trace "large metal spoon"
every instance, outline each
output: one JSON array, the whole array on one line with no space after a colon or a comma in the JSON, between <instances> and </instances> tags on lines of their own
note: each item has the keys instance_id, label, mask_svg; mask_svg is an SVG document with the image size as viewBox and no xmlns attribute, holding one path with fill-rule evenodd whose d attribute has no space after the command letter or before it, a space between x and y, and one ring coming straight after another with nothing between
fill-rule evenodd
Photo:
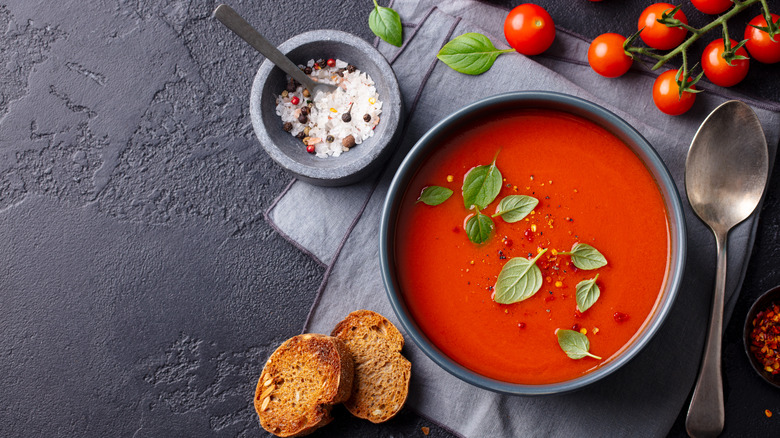
<instances>
[{"instance_id":1,"label":"large metal spoon","mask_svg":"<svg viewBox=\"0 0 780 438\"><path fill-rule=\"evenodd\" d=\"M729 230L752 214L762 197L768 179L768 154L767 143L758 118L748 105L739 101L728 101L715 109L701 125L692 142L686 159L685 183L689 202L694 211L711 229L715 235L717 250L717 263L714 295L705 348L699 375L687 415L686 425L687 433L693 437L716 437L723 430L725 419L721 369L721 346L727 265L727 245Z\"/></svg>"},{"instance_id":2,"label":"large metal spoon","mask_svg":"<svg viewBox=\"0 0 780 438\"><path fill-rule=\"evenodd\" d=\"M288 58L230 7L224 4L221 4L215 8L213 16L237 35L243 39L270 61L305 87L314 95L316 92L333 90L337 85L316 82L307 75L294 63Z\"/></svg>"}]
</instances>

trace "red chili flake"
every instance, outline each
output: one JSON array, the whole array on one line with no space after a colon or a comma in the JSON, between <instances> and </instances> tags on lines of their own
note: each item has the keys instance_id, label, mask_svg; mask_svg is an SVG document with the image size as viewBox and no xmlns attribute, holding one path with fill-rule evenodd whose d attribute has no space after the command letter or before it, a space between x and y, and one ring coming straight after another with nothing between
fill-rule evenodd
<instances>
[{"instance_id":1,"label":"red chili flake","mask_svg":"<svg viewBox=\"0 0 780 438\"><path fill-rule=\"evenodd\" d=\"M296 96L293 96L290 101L292 105L298 105L300 103L300 99Z\"/></svg>"},{"instance_id":2,"label":"red chili flake","mask_svg":"<svg viewBox=\"0 0 780 438\"><path fill-rule=\"evenodd\" d=\"M764 411L764 412L766 416L766 417L771 418L772 416L772 411L771 411L767 409L767 410Z\"/></svg>"},{"instance_id":3,"label":"red chili flake","mask_svg":"<svg viewBox=\"0 0 780 438\"><path fill-rule=\"evenodd\" d=\"M621 323L626 321L629 319L629 315L625 313L620 312L616 312L613 314L613 318L616 322Z\"/></svg>"},{"instance_id":4,"label":"red chili flake","mask_svg":"<svg viewBox=\"0 0 780 438\"><path fill-rule=\"evenodd\" d=\"M534 237L532 232L531 229L526 229L526 231L524 233L524 237L530 242L532 242Z\"/></svg>"},{"instance_id":5,"label":"red chili flake","mask_svg":"<svg viewBox=\"0 0 780 438\"><path fill-rule=\"evenodd\" d=\"M574 315L575 318L580 318L582 317L582 313L578 310L575 310Z\"/></svg>"},{"instance_id":6,"label":"red chili flake","mask_svg":"<svg viewBox=\"0 0 780 438\"><path fill-rule=\"evenodd\" d=\"M460 229L459 227L454 227L453 230L454 233L459 233Z\"/></svg>"},{"instance_id":7,"label":"red chili flake","mask_svg":"<svg viewBox=\"0 0 780 438\"><path fill-rule=\"evenodd\" d=\"M753 355L761 365L764 371L773 375L780 373L780 351L777 350L780 343L780 306L772 302L772 304L758 313L752 322L753 328L750 334L751 345L750 350ZM767 417L772 413L768 411Z\"/></svg>"},{"instance_id":8,"label":"red chili flake","mask_svg":"<svg viewBox=\"0 0 780 438\"><path fill-rule=\"evenodd\" d=\"M523 329L527 326L526 325L524 322L520 322L519 324L518 322L518 328Z\"/></svg>"},{"instance_id":9,"label":"red chili flake","mask_svg":"<svg viewBox=\"0 0 780 438\"><path fill-rule=\"evenodd\" d=\"M545 302L549 302L555 300L555 297L552 295L546 295L544 299Z\"/></svg>"},{"instance_id":10,"label":"red chili flake","mask_svg":"<svg viewBox=\"0 0 780 438\"><path fill-rule=\"evenodd\" d=\"M504 236L502 240L503 240L504 245L509 248L510 247L512 247L513 243L513 241L506 236Z\"/></svg>"}]
</instances>

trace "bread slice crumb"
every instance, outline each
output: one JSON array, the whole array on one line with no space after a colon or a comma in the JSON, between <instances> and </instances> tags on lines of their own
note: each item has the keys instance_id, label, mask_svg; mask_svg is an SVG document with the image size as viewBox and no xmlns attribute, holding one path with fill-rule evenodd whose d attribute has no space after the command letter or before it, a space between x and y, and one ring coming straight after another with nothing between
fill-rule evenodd
<instances>
[{"instance_id":1,"label":"bread slice crumb","mask_svg":"<svg viewBox=\"0 0 780 438\"><path fill-rule=\"evenodd\" d=\"M404 343L403 337L396 327L386 318L378 313L368 310L359 310L351 313L335 327L331 335L344 341L355 362L355 374L352 395L343 405L354 415L377 424L386 421L398 413L407 399L412 364L400 353Z\"/></svg>"}]
</instances>

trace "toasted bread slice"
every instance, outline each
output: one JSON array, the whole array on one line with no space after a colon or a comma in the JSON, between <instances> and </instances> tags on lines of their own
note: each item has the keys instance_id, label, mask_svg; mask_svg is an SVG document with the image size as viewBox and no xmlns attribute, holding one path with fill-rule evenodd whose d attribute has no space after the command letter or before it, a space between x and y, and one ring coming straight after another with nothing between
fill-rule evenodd
<instances>
[{"instance_id":1,"label":"toasted bread slice","mask_svg":"<svg viewBox=\"0 0 780 438\"><path fill-rule=\"evenodd\" d=\"M334 337L316 334L304 334L290 338L277 348L267 361L257 385L254 403L262 427L269 432L280 437L293 437L306 435L331 421L330 412L332 405L342 402L349 398L352 389L354 373L353 360L344 342Z\"/></svg>"},{"instance_id":2,"label":"toasted bread slice","mask_svg":"<svg viewBox=\"0 0 780 438\"><path fill-rule=\"evenodd\" d=\"M404 341L402 335L394 325L382 315L368 310L358 310L350 314L335 327L331 335L343 340L347 346L355 362L355 380L352 395L344 404L353 415L377 423L386 421L394 416L403 406L407 398L411 371L411 363L400 354Z\"/></svg>"}]
</instances>

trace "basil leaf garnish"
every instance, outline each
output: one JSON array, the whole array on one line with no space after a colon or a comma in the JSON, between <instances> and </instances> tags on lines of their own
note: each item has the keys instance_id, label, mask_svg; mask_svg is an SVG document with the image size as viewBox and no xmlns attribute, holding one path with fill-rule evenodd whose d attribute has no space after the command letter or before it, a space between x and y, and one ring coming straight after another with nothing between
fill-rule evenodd
<instances>
[{"instance_id":1,"label":"basil leaf garnish","mask_svg":"<svg viewBox=\"0 0 780 438\"><path fill-rule=\"evenodd\" d=\"M494 228L493 220L489 216L482 214L478 209L475 214L468 219L465 226L468 237L470 241L476 244L485 243L491 235Z\"/></svg>"},{"instance_id":2,"label":"basil leaf garnish","mask_svg":"<svg viewBox=\"0 0 780 438\"><path fill-rule=\"evenodd\" d=\"M584 312L592 306L598 299L600 295L600 290L596 282L599 275L597 274L594 278L587 280L583 280L576 285L576 300L577 306L580 312Z\"/></svg>"},{"instance_id":3,"label":"basil leaf garnish","mask_svg":"<svg viewBox=\"0 0 780 438\"><path fill-rule=\"evenodd\" d=\"M483 165L472 168L465 176L462 188L465 208L470 209L473 205L482 210L495 199L500 191L502 182L502 176L495 164L497 156L490 165Z\"/></svg>"},{"instance_id":4,"label":"basil leaf garnish","mask_svg":"<svg viewBox=\"0 0 780 438\"><path fill-rule=\"evenodd\" d=\"M514 49L498 50L486 36L478 33L467 33L457 37L445 44L437 54L437 58L455 70L461 73L473 75L477 75L489 70L499 55L508 52L514 51Z\"/></svg>"},{"instance_id":5,"label":"basil leaf garnish","mask_svg":"<svg viewBox=\"0 0 780 438\"><path fill-rule=\"evenodd\" d=\"M597 250L593 247L589 245L581 243L575 243L570 252L562 252L558 254L571 255L573 264L579 269L588 270L593 270L605 266L607 262L606 258Z\"/></svg>"},{"instance_id":6,"label":"basil leaf garnish","mask_svg":"<svg viewBox=\"0 0 780 438\"><path fill-rule=\"evenodd\" d=\"M544 249L536 255L533 259L529 260L523 257L515 257L509 260L504 266L499 274L495 287L494 301L501 304L510 304L522 301L531 297L541 288L543 280L540 269L536 266L536 262L548 249Z\"/></svg>"},{"instance_id":7,"label":"basil leaf garnish","mask_svg":"<svg viewBox=\"0 0 780 438\"><path fill-rule=\"evenodd\" d=\"M391 8L382 7L374 0L375 7L369 15L369 26L372 32L377 36L388 43L395 46L400 47L403 42L403 28L399 14Z\"/></svg>"},{"instance_id":8,"label":"basil leaf garnish","mask_svg":"<svg viewBox=\"0 0 780 438\"><path fill-rule=\"evenodd\" d=\"M600 360L602 358L589 353L590 344L587 336L579 332L565 329L558 329L557 334L558 342L563 351L572 359L581 359L587 356Z\"/></svg>"},{"instance_id":9,"label":"basil leaf garnish","mask_svg":"<svg viewBox=\"0 0 780 438\"><path fill-rule=\"evenodd\" d=\"M513 223L521 220L527 216L538 205L539 201L535 198L524 195L510 195L503 198L500 202L496 213L491 217L501 216L507 223Z\"/></svg>"},{"instance_id":10,"label":"basil leaf garnish","mask_svg":"<svg viewBox=\"0 0 780 438\"><path fill-rule=\"evenodd\" d=\"M422 191L417 201L418 202L422 202L430 206L435 206L440 204L447 200L453 193L452 190L444 187L436 186L426 186Z\"/></svg>"}]
</instances>

